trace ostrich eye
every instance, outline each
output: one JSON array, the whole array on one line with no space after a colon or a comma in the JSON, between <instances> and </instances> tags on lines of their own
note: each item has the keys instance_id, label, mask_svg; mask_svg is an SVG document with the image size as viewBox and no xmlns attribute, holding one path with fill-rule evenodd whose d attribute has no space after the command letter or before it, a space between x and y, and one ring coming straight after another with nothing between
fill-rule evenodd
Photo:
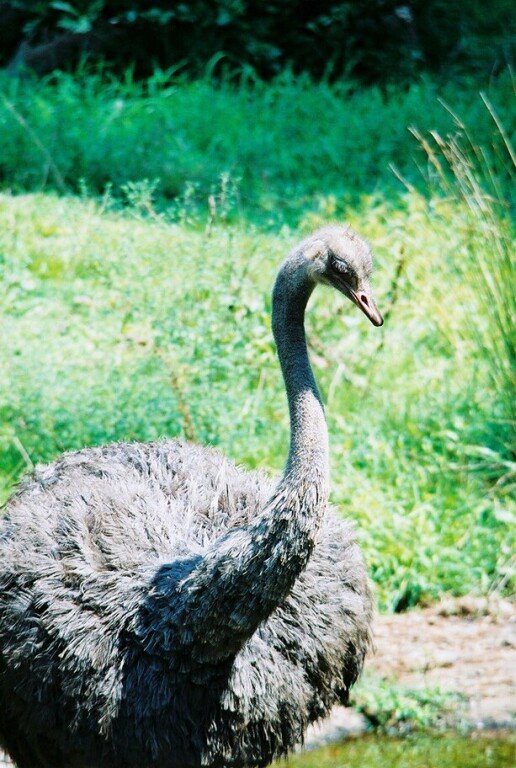
<instances>
[{"instance_id":1,"label":"ostrich eye","mask_svg":"<svg viewBox=\"0 0 516 768\"><path fill-rule=\"evenodd\" d=\"M331 269L343 277L351 277L353 273L348 263L342 259L338 258L335 254L331 254L330 263Z\"/></svg>"}]
</instances>

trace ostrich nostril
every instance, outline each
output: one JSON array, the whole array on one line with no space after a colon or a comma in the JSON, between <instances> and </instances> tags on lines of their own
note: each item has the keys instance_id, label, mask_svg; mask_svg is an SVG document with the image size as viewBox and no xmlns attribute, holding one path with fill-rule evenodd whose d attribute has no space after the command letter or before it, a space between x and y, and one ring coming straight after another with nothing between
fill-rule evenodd
<instances>
[{"instance_id":1,"label":"ostrich nostril","mask_svg":"<svg viewBox=\"0 0 516 768\"><path fill-rule=\"evenodd\" d=\"M368 300L366 295L361 293L359 297L361 302L367 306L368 306Z\"/></svg>"}]
</instances>

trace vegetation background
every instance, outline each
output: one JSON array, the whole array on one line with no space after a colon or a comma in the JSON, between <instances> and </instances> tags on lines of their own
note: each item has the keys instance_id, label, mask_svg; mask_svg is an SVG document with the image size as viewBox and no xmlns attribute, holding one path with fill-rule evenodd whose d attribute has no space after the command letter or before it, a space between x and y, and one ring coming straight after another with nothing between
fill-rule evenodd
<instances>
[{"instance_id":1,"label":"vegetation background","mask_svg":"<svg viewBox=\"0 0 516 768\"><path fill-rule=\"evenodd\" d=\"M377 265L375 284L387 323L376 332L340 298L321 291L308 319L312 359L327 403L332 445L333 501L357 522L382 609L398 611L434 600L443 593L488 595L512 590L514 538L514 329L512 186L514 181L514 85L511 70L514 16L511 2L452 1L266 2L12 2L0 2L0 205L0 498L5 499L22 473L62 452L109 441L179 436L216 445L243 465L280 472L286 451L287 412L269 326L270 288L280 258L304 233L329 220L347 220L373 242Z\"/></svg>"}]
</instances>

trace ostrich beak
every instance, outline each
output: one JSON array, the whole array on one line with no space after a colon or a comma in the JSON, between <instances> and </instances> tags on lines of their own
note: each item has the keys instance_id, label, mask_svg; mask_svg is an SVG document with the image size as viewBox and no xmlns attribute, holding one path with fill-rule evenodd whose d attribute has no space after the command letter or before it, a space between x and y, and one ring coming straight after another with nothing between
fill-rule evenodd
<instances>
[{"instance_id":1,"label":"ostrich beak","mask_svg":"<svg viewBox=\"0 0 516 768\"><path fill-rule=\"evenodd\" d=\"M372 324L378 327L382 326L384 321L382 316L378 309L368 280L364 279L360 280L356 289L352 288L346 280L342 279L334 279L331 284L352 301L366 316L370 320Z\"/></svg>"},{"instance_id":2,"label":"ostrich beak","mask_svg":"<svg viewBox=\"0 0 516 768\"><path fill-rule=\"evenodd\" d=\"M363 282L356 291L349 289L349 297L369 319L373 325L379 327L383 325L383 318L377 307L371 288L368 282Z\"/></svg>"}]
</instances>

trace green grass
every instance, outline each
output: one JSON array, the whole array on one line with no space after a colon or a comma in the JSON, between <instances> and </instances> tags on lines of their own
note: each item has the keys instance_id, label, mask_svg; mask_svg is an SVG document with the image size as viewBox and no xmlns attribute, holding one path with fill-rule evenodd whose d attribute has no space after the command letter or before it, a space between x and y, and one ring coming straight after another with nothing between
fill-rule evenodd
<instances>
[{"instance_id":1,"label":"green grass","mask_svg":"<svg viewBox=\"0 0 516 768\"><path fill-rule=\"evenodd\" d=\"M287 445L288 413L270 331L270 289L277 265L294 242L309 230L332 219L347 220L373 242L377 265L375 288L388 322L378 331L339 296L320 289L307 319L314 368L327 402L331 437L333 499L343 514L355 518L382 608L401 609L448 593L485 593L510 589L514 530L514 275L511 257L514 239L507 200L513 169L510 77L493 80L482 100L471 82L439 87L429 80L389 92L282 77L272 84L185 82L158 74L147 83L117 82L93 74L24 82L0 76L0 293L0 502L25 470L66 450L117 440L144 440L179 435L217 446L243 465L281 472ZM453 105L454 115L437 100Z\"/></svg>"},{"instance_id":2,"label":"green grass","mask_svg":"<svg viewBox=\"0 0 516 768\"><path fill-rule=\"evenodd\" d=\"M188 216L192 209L208 215L208 198L219 190L221 175L231 179L226 188L233 200L216 201L228 213L239 211L262 227L276 228L286 222L294 225L305 212L325 206L331 194L336 214L370 196L396 198L403 189L388 166L392 163L409 180L422 186L427 159L406 128L412 125L442 133L455 129L454 120L437 98L453 106L469 126L474 124L476 138L481 144L492 140L492 121L478 94L479 85L465 81L442 86L425 79L406 88L360 89L349 83L331 85L285 74L272 83L249 82L212 84L208 79L190 83L158 73L147 82L107 80L105 75L85 74L81 76L58 75L44 81L20 81L0 76L0 182L15 191L51 188L72 193L102 194L108 185L121 204L135 195L128 182L153 188L160 207L171 219ZM511 78L506 75L484 85L509 133L513 124Z\"/></svg>"},{"instance_id":3,"label":"green grass","mask_svg":"<svg viewBox=\"0 0 516 768\"><path fill-rule=\"evenodd\" d=\"M460 718L465 710L466 695L442 691L438 688L413 689L405 687L394 681L390 681L365 673L352 692L351 706L365 717L369 728L385 733L409 733L415 731L444 731L452 721L455 728L465 729L465 720Z\"/></svg>"},{"instance_id":4,"label":"green grass","mask_svg":"<svg viewBox=\"0 0 516 768\"><path fill-rule=\"evenodd\" d=\"M499 737L495 738L442 735L436 736L417 734L403 738L392 738L368 736L347 740L343 744L329 746L314 752L309 752L275 763L276 768L363 768L367 766L382 768L464 768L513 768L516 751L513 737Z\"/></svg>"},{"instance_id":5,"label":"green grass","mask_svg":"<svg viewBox=\"0 0 516 768\"><path fill-rule=\"evenodd\" d=\"M297 230L285 226L276 234L242 220L232 225L218 218L208 227L173 224L133 207L131 216L106 211L99 202L46 195L3 195L0 199L0 266L3 276L0 309L0 442L1 492L4 499L15 480L31 463L50 460L63 451L119 439L140 440L179 435L217 446L245 466L281 471L287 447L287 409L270 332L270 287L279 261L304 230L328 218L325 211L306 213ZM383 608L402 608L444 593L486 592L507 588L512 546L510 520L514 507L510 493L504 403L472 326L483 317L475 282L467 279L462 265L478 235L461 200L432 198L430 203L414 191L395 204L367 201L347 218L373 242L378 261L374 280L380 307L389 311L384 329L376 330L341 297L323 288L317 293L307 321L316 374L326 398L331 436L333 499L343 514L355 519Z\"/></svg>"}]
</instances>

